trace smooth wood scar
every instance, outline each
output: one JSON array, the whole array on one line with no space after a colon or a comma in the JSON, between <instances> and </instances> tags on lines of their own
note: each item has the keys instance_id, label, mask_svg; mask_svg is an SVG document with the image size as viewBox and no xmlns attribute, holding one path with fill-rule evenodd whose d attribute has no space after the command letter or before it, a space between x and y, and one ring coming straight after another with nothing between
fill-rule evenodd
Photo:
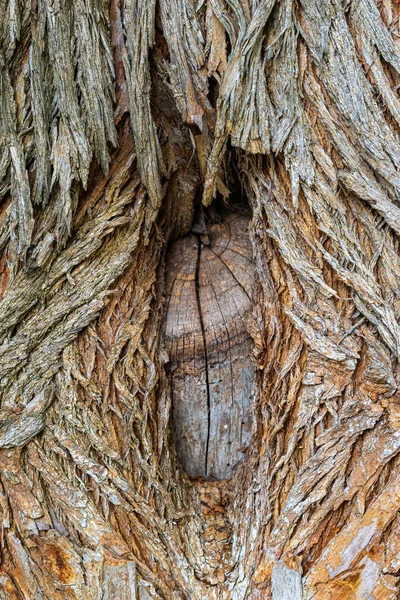
<instances>
[{"instance_id":1,"label":"smooth wood scar","mask_svg":"<svg viewBox=\"0 0 400 600\"><path fill-rule=\"evenodd\" d=\"M252 392L255 370L252 358L253 342L248 332L247 321L252 305L251 298L254 279L254 265L251 246L247 231L249 220L247 216L228 212L222 222L209 226L209 245L203 244L204 237L193 233L175 242L170 250L167 262L166 286L168 299L165 333L166 346L169 352L173 411L173 432L178 453L183 467L190 476L199 476L215 479L224 479L232 477L235 466L241 461L249 444L253 428L253 411Z\"/></svg>"}]
</instances>

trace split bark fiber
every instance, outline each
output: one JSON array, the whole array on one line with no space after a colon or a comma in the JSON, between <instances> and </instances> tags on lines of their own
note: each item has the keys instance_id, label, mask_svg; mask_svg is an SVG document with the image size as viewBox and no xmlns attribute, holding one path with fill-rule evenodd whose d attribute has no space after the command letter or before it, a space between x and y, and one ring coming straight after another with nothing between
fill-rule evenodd
<instances>
[{"instance_id":1,"label":"split bark fiber","mask_svg":"<svg viewBox=\"0 0 400 600\"><path fill-rule=\"evenodd\" d=\"M0 0L0 440L1 600L199 599L250 600L396 599L399 595L400 420L399 385L400 233L400 8L398 0L166 0L143 2L136 0ZM242 195L253 212L249 229L256 276L250 331L254 346L256 423L248 452L230 481L190 480L180 468L170 431L171 391L163 332L168 284L164 281L167 244L189 233L201 196L207 217L220 206L230 207Z\"/></svg>"}]
</instances>

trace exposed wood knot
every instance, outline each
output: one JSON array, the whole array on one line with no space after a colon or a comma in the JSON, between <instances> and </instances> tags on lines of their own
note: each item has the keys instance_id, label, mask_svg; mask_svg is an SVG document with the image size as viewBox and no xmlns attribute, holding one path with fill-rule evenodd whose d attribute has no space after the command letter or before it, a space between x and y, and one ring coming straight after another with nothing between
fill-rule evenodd
<instances>
[{"instance_id":1,"label":"exposed wood knot","mask_svg":"<svg viewBox=\"0 0 400 600\"><path fill-rule=\"evenodd\" d=\"M167 262L166 286L168 298L165 338L170 360L173 412L173 430L178 453L183 467L190 476L199 476L215 479L226 479L232 477L235 466L241 461L249 444L253 427L253 410L252 393L255 369L252 359L253 342L248 332L247 322L252 305L251 301L254 278L254 264L247 229L249 221L247 216L227 213L222 222L210 226L206 245L202 240L202 235L193 233L175 242L170 250Z\"/></svg>"}]
</instances>

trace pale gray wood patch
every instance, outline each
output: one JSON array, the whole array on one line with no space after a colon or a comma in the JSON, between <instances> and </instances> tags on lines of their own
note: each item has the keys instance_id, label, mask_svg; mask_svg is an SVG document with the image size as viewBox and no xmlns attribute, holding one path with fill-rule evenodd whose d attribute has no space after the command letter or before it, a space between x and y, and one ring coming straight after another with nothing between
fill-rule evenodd
<instances>
[{"instance_id":1,"label":"pale gray wood patch","mask_svg":"<svg viewBox=\"0 0 400 600\"><path fill-rule=\"evenodd\" d=\"M273 566L271 584L272 582L272 600L303 600L302 581L302 577L300 573L288 567L283 563L278 563Z\"/></svg>"},{"instance_id":2,"label":"pale gray wood patch","mask_svg":"<svg viewBox=\"0 0 400 600\"><path fill-rule=\"evenodd\" d=\"M136 600L138 597L136 586L136 570L134 562L130 561L120 564L105 564L103 567L103 580L101 600ZM139 600L146 599L145 595L140 595Z\"/></svg>"},{"instance_id":3,"label":"pale gray wood patch","mask_svg":"<svg viewBox=\"0 0 400 600\"><path fill-rule=\"evenodd\" d=\"M191 234L173 244L167 262L167 292L168 298L165 337L170 357L170 367L173 398L173 431L178 453L184 469L189 475L220 479L231 478L236 465L241 461L250 442L253 426L253 411L252 392L255 370L252 360L253 342L248 332L247 321L251 306L251 297L254 278L254 266L247 228L249 222L247 216L229 213L221 223L212 225L209 231L210 245L205 245L199 235Z\"/></svg>"}]
</instances>

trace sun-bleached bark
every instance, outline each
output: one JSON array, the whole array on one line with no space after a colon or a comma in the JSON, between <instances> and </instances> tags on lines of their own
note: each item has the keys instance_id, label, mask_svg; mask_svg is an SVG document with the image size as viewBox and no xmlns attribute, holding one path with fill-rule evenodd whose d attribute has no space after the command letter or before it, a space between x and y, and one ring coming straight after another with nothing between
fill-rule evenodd
<instances>
[{"instance_id":1,"label":"sun-bleached bark","mask_svg":"<svg viewBox=\"0 0 400 600\"><path fill-rule=\"evenodd\" d=\"M0 480L0 600L201 599L261 600L396 599L399 593L400 417L398 386L400 282L400 130L400 9L396 0L207 0L111 1L3 0L0 4ZM245 457L230 480L189 479L179 464L171 430L170 350L164 338L169 289L165 272L169 244L192 231L193 223L218 221L221 206L231 211L239 205L250 213L249 234L255 267L251 318L246 326L254 344L254 433Z\"/></svg>"}]
</instances>

